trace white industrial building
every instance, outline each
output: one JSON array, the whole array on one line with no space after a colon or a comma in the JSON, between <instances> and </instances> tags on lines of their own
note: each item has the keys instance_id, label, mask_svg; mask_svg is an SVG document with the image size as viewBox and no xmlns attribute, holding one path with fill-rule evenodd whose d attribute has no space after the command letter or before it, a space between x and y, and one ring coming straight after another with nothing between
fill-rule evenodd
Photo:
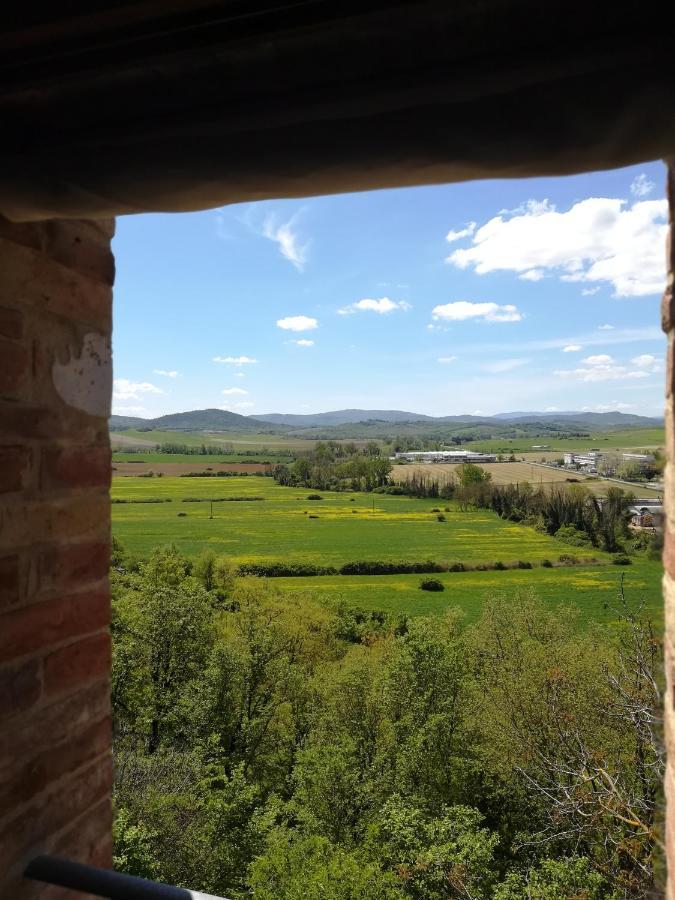
<instances>
[{"instance_id":1,"label":"white industrial building","mask_svg":"<svg viewBox=\"0 0 675 900\"><path fill-rule=\"evenodd\" d=\"M471 451L461 450L454 450L450 451L415 451L397 452L393 459L409 462L436 463L462 464L463 463L485 463L496 462L497 459L496 455Z\"/></svg>"}]
</instances>

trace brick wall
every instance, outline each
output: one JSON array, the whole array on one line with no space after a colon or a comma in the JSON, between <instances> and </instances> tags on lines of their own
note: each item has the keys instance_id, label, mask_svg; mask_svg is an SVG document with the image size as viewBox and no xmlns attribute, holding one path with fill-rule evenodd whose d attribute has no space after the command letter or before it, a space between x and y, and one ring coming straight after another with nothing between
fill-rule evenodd
<instances>
[{"instance_id":1,"label":"brick wall","mask_svg":"<svg viewBox=\"0 0 675 900\"><path fill-rule=\"evenodd\" d=\"M109 604L108 582L110 453L107 426L111 388L111 301L114 264L110 246L114 223L58 221L19 225L0 219L0 897L48 900L68 894L19 877L26 859L35 852L50 852L103 865L111 865L110 813Z\"/></svg>"}]
</instances>

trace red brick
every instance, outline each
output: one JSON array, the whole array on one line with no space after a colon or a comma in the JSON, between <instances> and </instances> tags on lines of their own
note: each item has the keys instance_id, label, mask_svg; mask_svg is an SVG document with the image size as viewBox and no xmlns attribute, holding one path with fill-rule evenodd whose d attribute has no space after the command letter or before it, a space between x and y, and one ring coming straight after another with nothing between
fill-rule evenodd
<instances>
[{"instance_id":1,"label":"red brick","mask_svg":"<svg viewBox=\"0 0 675 900\"><path fill-rule=\"evenodd\" d=\"M27 499L23 502L6 502L0 506L0 551L10 552L17 547L54 542L65 539L81 539L87 542L87 546L92 546L94 541L107 544L109 537L110 503L107 492L89 493L83 491L64 497L58 497L49 502L42 498ZM59 553L55 550L44 556L40 566L43 575L49 577L51 571L61 571L55 558ZM63 552L66 556L80 553L76 550L70 552L69 547L77 545L66 545ZM20 495L15 495L16 500L22 499ZM75 578L81 577L76 573Z\"/></svg>"},{"instance_id":2,"label":"red brick","mask_svg":"<svg viewBox=\"0 0 675 900\"><path fill-rule=\"evenodd\" d=\"M6 722L10 717L25 711L35 704L40 697L42 688L41 677L41 667L39 661L32 660L25 663L0 669L0 708L3 714L3 721Z\"/></svg>"},{"instance_id":3,"label":"red brick","mask_svg":"<svg viewBox=\"0 0 675 900\"><path fill-rule=\"evenodd\" d=\"M20 491L24 486L30 463L30 454L27 448L23 446L0 446L0 493L6 493Z\"/></svg>"},{"instance_id":4,"label":"red brick","mask_svg":"<svg viewBox=\"0 0 675 900\"><path fill-rule=\"evenodd\" d=\"M42 314L59 316L81 325L87 324L106 334L111 330L111 309L112 293L110 285L74 271L50 259L33 249L22 246L0 237L0 270L4 274L0 283L0 305L15 301L18 296L28 307L37 309Z\"/></svg>"},{"instance_id":5,"label":"red brick","mask_svg":"<svg viewBox=\"0 0 675 900\"><path fill-rule=\"evenodd\" d=\"M50 585L57 588L78 588L99 580L108 573L110 562L110 544L106 541L64 545L51 548L40 557L40 585Z\"/></svg>"},{"instance_id":6,"label":"red brick","mask_svg":"<svg viewBox=\"0 0 675 900\"><path fill-rule=\"evenodd\" d=\"M18 555L11 555L0 558L0 611L5 608L18 603L20 599L20 559Z\"/></svg>"},{"instance_id":7,"label":"red brick","mask_svg":"<svg viewBox=\"0 0 675 900\"><path fill-rule=\"evenodd\" d=\"M110 670L110 635L105 632L65 646L54 652L44 660L44 689L46 697L61 694L107 676Z\"/></svg>"},{"instance_id":8,"label":"red brick","mask_svg":"<svg viewBox=\"0 0 675 900\"><path fill-rule=\"evenodd\" d=\"M90 723L98 721L108 716L110 712L110 696L109 687L106 682L97 682L74 694L57 699L49 704L41 703L38 715L16 722L11 729L0 730L0 768L8 769L66 739L69 735L87 727Z\"/></svg>"},{"instance_id":9,"label":"red brick","mask_svg":"<svg viewBox=\"0 0 675 900\"><path fill-rule=\"evenodd\" d=\"M111 740L111 719L107 717L73 732L61 743L56 743L41 752L21 761L21 765L12 772L11 777L0 779L0 808L9 808L29 801L52 783L96 758L110 748Z\"/></svg>"},{"instance_id":10,"label":"red brick","mask_svg":"<svg viewBox=\"0 0 675 900\"><path fill-rule=\"evenodd\" d=\"M21 345L4 340L0 340L0 394L13 395L23 387L26 383L30 369L30 355L26 348Z\"/></svg>"},{"instance_id":11,"label":"red brick","mask_svg":"<svg viewBox=\"0 0 675 900\"><path fill-rule=\"evenodd\" d=\"M49 600L5 612L0 619L0 661L15 659L36 651L49 651L53 646L66 640L104 628L109 624L109 604L107 591L87 592L73 596Z\"/></svg>"},{"instance_id":12,"label":"red brick","mask_svg":"<svg viewBox=\"0 0 675 900\"><path fill-rule=\"evenodd\" d=\"M12 404L0 408L0 433L12 435L14 439L37 440L59 440L65 438L82 443L94 443L107 440L107 422L64 407L59 409Z\"/></svg>"},{"instance_id":13,"label":"red brick","mask_svg":"<svg viewBox=\"0 0 675 900\"><path fill-rule=\"evenodd\" d=\"M0 337L6 338L10 340L18 340L22 338L24 329L24 316L19 310L2 307L0 310Z\"/></svg>"},{"instance_id":14,"label":"red brick","mask_svg":"<svg viewBox=\"0 0 675 900\"><path fill-rule=\"evenodd\" d=\"M110 800L105 799L77 819L70 828L60 835L51 848L50 853L104 868L112 868L112 812Z\"/></svg>"},{"instance_id":15,"label":"red brick","mask_svg":"<svg viewBox=\"0 0 675 900\"><path fill-rule=\"evenodd\" d=\"M48 797L36 799L33 803L13 809L0 827L0 874L16 875L14 868L24 854L47 846L51 836L71 826L76 818L98 804L109 795L112 785L112 767L110 757L107 753L87 767L79 770L69 778L58 783ZM11 894L2 896L15 896Z\"/></svg>"},{"instance_id":16,"label":"red brick","mask_svg":"<svg viewBox=\"0 0 675 900\"><path fill-rule=\"evenodd\" d=\"M42 459L41 484L43 489L63 487L109 487L111 476L111 456L109 446L100 446L65 448L51 448L44 451Z\"/></svg>"}]
</instances>

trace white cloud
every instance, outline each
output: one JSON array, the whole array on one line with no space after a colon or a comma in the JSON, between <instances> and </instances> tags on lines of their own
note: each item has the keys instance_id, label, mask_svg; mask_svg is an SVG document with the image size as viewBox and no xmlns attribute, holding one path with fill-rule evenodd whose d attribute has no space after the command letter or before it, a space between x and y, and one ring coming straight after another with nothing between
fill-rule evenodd
<instances>
[{"instance_id":1,"label":"white cloud","mask_svg":"<svg viewBox=\"0 0 675 900\"><path fill-rule=\"evenodd\" d=\"M343 315L348 315L360 311L371 311L380 314L385 314L397 310L408 310L412 308L410 304L403 300L399 301L393 301L387 297L378 299L364 298L338 310L338 314Z\"/></svg>"},{"instance_id":2,"label":"white cloud","mask_svg":"<svg viewBox=\"0 0 675 900\"><path fill-rule=\"evenodd\" d=\"M608 331L610 330L614 330L614 326L610 324L605 324L598 326L598 330Z\"/></svg>"},{"instance_id":3,"label":"white cloud","mask_svg":"<svg viewBox=\"0 0 675 900\"><path fill-rule=\"evenodd\" d=\"M249 391L239 388L233 387L231 388L227 388L222 390L222 394L227 396L238 395L247 395Z\"/></svg>"},{"instance_id":4,"label":"white cloud","mask_svg":"<svg viewBox=\"0 0 675 900\"><path fill-rule=\"evenodd\" d=\"M582 296L590 296L594 295L599 292L601 288L599 286L595 286L597 287L585 288L581 291Z\"/></svg>"},{"instance_id":5,"label":"white cloud","mask_svg":"<svg viewBox=\"0 0 675 900\"><path fill-rule=\"evenodd\" d=\"M162 376L171 378L175 378L180 374L174 370L170 371L166 370L154 369L152 373Z\"/></svg>"},{"instance_id":6,"label":"white cloud","mask_svg":"<svg viewBox=\"0 0 675 900\"><path fill-rule=\"evenodd\" d=\"M299 339L297 340L293 340L290 342L298 346L303 347L311 347L315 345L315 341L307 339Z\"/></svg>"},{"instance_id":7,"label":"white cloud","mask_svg":"<svg viewBox=\"0 0 675 900\"><path fill-rule=\"evenodd\" d=\"M577 352L582 350L582 346L577 344L571 344L562 348L562 352L566 353Z\"/></svg>"},{"instance_id":8,"label":"white cloud","mask_svg":"<svg viewBox=\"0 0 675 900\"><path fill-rule=\"evenodd\" d=\"M457 356L451 355L452 356L440 357L437 360L437 362L443 364L449 364L457 360Z\"/></svg>"},{"instance_id":9,"label":"white cloud","mask_svg":"<svg viewBox=\"0 0 675 900\"><path fill-rule=\"evenodd\" d=\"M645 173L641 173L635 177L630 186L630 190L632 195L640 198L649 195L653 190L655 186L654 182L649 180Z\"/></svg>"},{"instance_id":10,"label":"white cloud","mask_svg":"<svg viewBox=\"0 0 675 900\"><path fill-rule=\"evenodd\" d=\"M143 394L160 394L164 393L161 389L148 382L136 382L126 379L115 379L113 383L113 400L117 401L136 400L140 400Z\"/></svg>"},{"instance_id":11,"label":"white cloud","mask_svg":"<svg viewBox=\"0 0 675 900\"><path fill-rule=\"evenodd\" d=\"M451 243L469 236L473 235L477 227L477 223L472 221L465 228L458 230L449 230L446 236L446 241Z\"/></svg>"},{"instance_id":12,"label":"white cloud","mask_svg":"<svg viewBox=\"0 0 675 900\"><path fill-rule=\"evenodd\" d=\"M522 317L516 306L510 304L501 306L493 302L483 302L458 301L434 307L432 311L432 318L436 320L440 319L448 321L463 321L471 319L479 319L490 322L505 322L520 321Z\"/></svg>"},{"instance_id":13,"label":"white cloud","mask_svg":"<svg viewBox=\"0 0 675 900\"><path fill-rule=\"evenodd\" d=\"M597 366L610 365L614 363L614 359L609 355L603 354L589 356L582 360L583 364L591 366Z\"/></svg>"},{"instance_id":14,"label":"white cloud","mask_svg":"<svg viewBox=\"0 0 675 900\"><path fill-rule=\"evenodd\" d=\"M280 223L274 214L267 215L262 225L262 235L277 244L283 257L294 265L298 271L302 271L307 261L309 246L309 242L301 243L299 236L294 229L300 213L297 213L284 223Z\"/></svg>"},{"instance_id":15,"label":"white cloud","mask_svg":"<svg viewBox=\"0 0 675 900\"><path fill-rule=\"evenodd\" d=\"M511 371L528 363L530 359L520 358L508 359L498 360L484 364L481 368L485 371L495 374Z\"/></svg>"},{"instance_id":16,"label":"white cloud","mask_svg":"<svg viewBox=\"0 0 675 900\"><path fill-rule=\"evenodd\" d=\"M544 278L546 273L543 269L530 269L518 275L521 280L526 280L535 282L539 281Z\"/></svg>"},{"instance_id":17,"label":"white cloud","mask_svg":"<svg viewBox=\"0 0 675 900\"><path fill-rule=\"evenodd\" d=\"M643 368L633 368L617 363L612 356L606 354L590 355L582 360L581 367L571 370L557 370L553 373L559 377L587 382L598 382L614 380L633 380L649 377L650 373ZM636 361L632 360L633 366Z\"/></svg>"},{"instance_id":18,"label":"white cloud","mask_svg":"<svg viewBox=\"0 0 675 900\"><path fill-rule=\"evenodd\" d=\"M477 275L502 270L517 272L522 277L525 273L546 271L570 282L608 282L613 285L615 296L638 296L660 293L665 282L664 245L666 234L667 201L663 200L636 201L630 206L626 200L607 198L590 198L577 202L566 212L559 212L547 200L540 203L529 201L523 209L495 216L474 232L471 247L453 250L447 260L461 269L472 267Z\"/></svg>"},{"instance_id":19,"label":"white cloud","mask_svg":"<svg viewBox=\"0 0 675 900\"><path fill-rule=\"evenodd\" d=\"M245 373L243 372L236 372L235 374L234 372L234 377L237 378L241 379L245 377Z\"/></svg>"},{"instance_id":20,"label":"white cloud","mask_svg":"<svg viewBox=\"0 0 675 900\"><path fill-rule=\"evenodd\" d=\"M318 327L318 319L302 315L290 316L277 320L276 325L283 330L288 330L298 332L313 330Z\"/></svg>"},{"instance_id":21,"label":"white cloud","mask_svg":"<svg viewBox=\"0 0 675 900\"><path fill-rule=\"evenodd\" d=\"M245 365L255 364L258 362L256 359L245 356L241 356L235 357L231 356L223 357L217 356L213 358L213 362L224 364L229 364L238 367Z\"/></svg>"},{"instance_id":22,"label":"white cloud","mask_svg":"<svg viewBox=\"0 0 675 900\"><path fill-rule=\"evenodd\" d=\"M630 360L631 364L639 369L654 373L662 371L662 361L658 358L651 354L642 354L635 357Z\"/></svg>"}]
</instances>

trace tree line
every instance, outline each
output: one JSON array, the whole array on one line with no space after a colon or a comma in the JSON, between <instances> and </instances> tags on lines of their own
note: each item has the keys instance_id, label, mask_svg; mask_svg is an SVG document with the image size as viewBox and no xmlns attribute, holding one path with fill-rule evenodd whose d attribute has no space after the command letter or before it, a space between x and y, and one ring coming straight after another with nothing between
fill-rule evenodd
<instances>
[{"instance_id":1,"label":"tree line","mask_svg":"<svg viewBox=\"0 0 675 900\"><path fill-rule=\"evenodd\" d=\"M311 452L297 459L290 465L279 464L272 469L272 476L278 484L286 486L298 486L323 490L333 490L370 491L388 484L392 465L388 458L380 456L380 446L374 442L368 442L362 449L353 443L342 443L335 441L318 442Z\"/></svg>"}]
</instances>

